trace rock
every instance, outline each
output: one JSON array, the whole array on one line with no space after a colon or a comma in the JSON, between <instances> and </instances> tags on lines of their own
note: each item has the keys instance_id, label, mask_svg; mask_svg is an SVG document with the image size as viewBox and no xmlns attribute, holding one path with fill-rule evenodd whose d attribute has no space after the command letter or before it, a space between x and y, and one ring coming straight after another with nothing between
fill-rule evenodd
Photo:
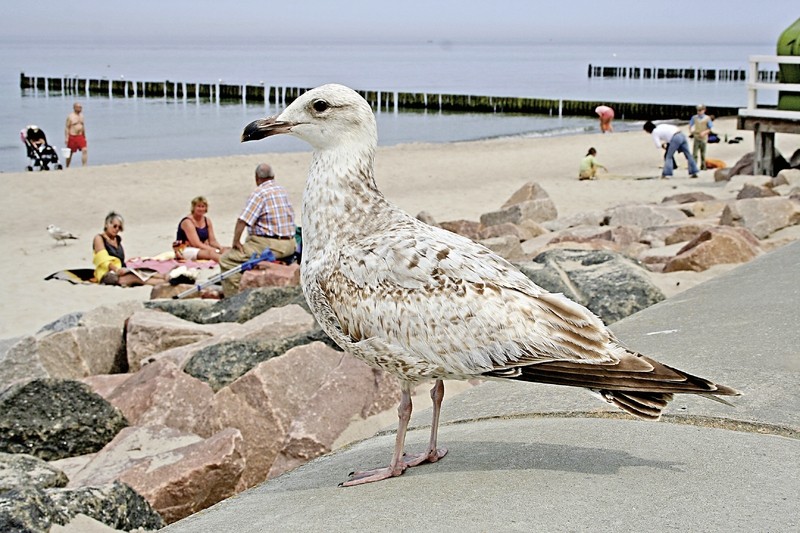
<instances>
[{"instance_id":1,"label":"rock","mask_svg":"<svg viewBox=\"0 0 800 533\"><path fill-rule=\"evenodd\" d=\"M783 184L789 185L792 187L800 187L800 168L793 166L793 168L781 170L778 174L773 182L773 186ZM800 154L800 149L797 150L796 155Z\"/></svg>"},{"instance_id":2,"label":"rock","mask_svg":"<svg viewBox=\"0 0 800 533\"><path fill-rule=\"evenodd\" d=\"M417 214L416 218L424 223L434 227L438 227L438 224L432 214L426 211L422 211Z\"/></svg>"},{"instance_id":3,"label":"rock","mask_svg":"<svg viewBox=\"0 0 800 533\"><path fill-rule=\"evenodd\" d=\"M145 302L145 306L152 309L160 309L190 321L202 324L209 324L225 322L234 322L243 323L273 308L296 304L308 310L306 302L300 287L265 287L251 289L217 302L199 301L197 303L178 300L156 301Z\"/></svg>"},{"instance_id":4,"label":"rock","mask_svg":"<svg viewBox=\"0 0 800 533\"><path fill-rule=\"evenodd\" d=\"M531 238L534 238L549 232L544 226L538 223L528 219L520 222L521 223L516 226L521 228L530 235L527 240Z\"/></svg>"},{"instance_id":5,"label":"rock","mask_svg":"<svg viewBox=\"0 0 800 533\"><path fill-rule=\"evenodd\" d=\"M552 231L558 231L577 226L598 226L607 224L606 216L604 212L598 211L582 212L571 216L543 222L541 226L546 229Z\"/></svg>"},{"instance_id":6,"label":"rock","mask_svg":"<svg viewBox=\"0 0 800 533\"><path fill-rule=\"evenodd\" d=\"M637 226L643 228L653 226L659 226L681 221L686 219L687 215L679 209L675 207L660 206L652 205L624 205L607 210L608 225L619 226Z\"/></svg>"},{"instance_id":7,"label":"rock","mask_svg":"<svg viewBox=\"0 0 800 533\"><path fill-rule=\"evenodd\" d=\"M710 201L701 201L685 204L681 204L680 210L690 217L701 219L719 218L723 211L730 201L728 200L712 200Z\"/></svg>"},{"instance_id":8,"label":"rock","mask_svg":"<svg viewBox=\"0 0 800 533\"><path fill-rule=\"evenodd\" d=\"M141 361L155 354L177 347L189 345L229 331L232 326L223 324L199 324L182 319L163 311L151 309L144 309L133 314L129 320L126 337L127 359L129 371L134 372L139 370Z\"/></svg>"},{"instance_id":9,"label":"rock","mask_svg":"<svg viewBox=\"0 0 800 533\"><path fill-rule=\"evenodd\" d=\"M478 242L488 248L500 256L510 260L517 259L524 257L524 253L520 245L520 241L518 237L511 235L506 235L482 240Z\"/></svg>"},{"instance_id":10,"label":"rock","mask_svg":"<svg viewBox=\"0 0 800 533\"><path fill-rule=\"evenodd\" d=\"M531 220L537 223L557 219L557 210L553 200L549 198L536 199L514 204L501 210L481 215L480 221L483 226L490 226L509 222L520 225L523 220Z\"/></svg>"},{"instance_id":11,"label":"rock","mask_svg":"<svg viewBox=\"0 0 800 533\"><path fill-rule=\"evenodd\" d=\"M461 235L475 241L479 240L482 227L481 223L467 220L459 219L461 220L448 221L440 223L441 228L456 234Z\"/></svg>"},{"instance_id":12,"label":"rock","mask_svg":"<svg viewBox=\"0 0 800 533\"><path fill-rule=\"evenodd\" d=\"M241 433L237 429L227 428L205 439L193 434L158 425L151 425L142 427L129 427L122 431L71 480L68 486L72 488L96 485L116 480L125 483L141 494L168 523L192 514L233 495L244 467Z\"/></svg>"},{"instance_id":13,"label":"rock","mask_svg":"<svg viewBox=\"0 0 800 533\"><path fill-rule=\"evenodd\" d=\"M672 272L686 270L701 272L717 264L738 263L747 262L760 254L757 238L744 228L713 227L704 231L681 249L676 256L665 264L664 272Z\"/></svg>"},{"instance_id":14,"label":"rock","mask_svg":"<svg viewBox=\"0 0 800 533\"><path fill-rule=\"evenodd\" d=\"M571 299L587 307L607 323L614 322L660 301L664 299L664 295L651 281L643 268L621 254L605 251L551 250L540 254L532 261L518 265L523 273L538 285L551 292L561 292Z\"/></svg>"},{"instance_id":15,"label":"rock","mask_svg":"<svg viewBox=\"0 0 800 533\"><path fill-rule=\"evenodd\" d=\"M532 182L528 182L515 192L501 207L501 209L505 209L511 206L532 200L549 199L549 195L538 183Z\"/></svg>"},{"instance_id":16,"label":"rock","mask_svg":"<svg viewBox=\"0 0 800 533\"><path fill-rule=\"evenodd\" d=\"M361 414L364 408L365 398L371 398L375 389L375 378L382 373L368 367L354 357L342 357L340 364L328 371L322 384L294 419L288 431L281 450L269 470L268 477L273 478L297 467L329 451L337 437L350 425L354 414ZM393 393L387 403L381 407L386 409L397 404L399 389L396 382L389 384Z\"/></svg>"},{"instance_id":17,"label":"rock","mask_svg":"<svg viewBox=\"0 0 800 533\"><path fill-rule=\"evenodd\" d=\"M175 364L168 360L160 360L144 367L126 380L105 397L108 402L118 409L132 425L162 425L188 432L195 432L195 425L212 401L214 393L209 385L180 370Z\"/></svg>"},{"instance_id":18,"label":"rock","mask_svg":"<svg viewBox=\"0 0 800 533\"><path fill-rule=\"evenodd\" d=\"M36 487L19 487L0 493L0 531L6 532L47 533L56 525L66 525L79 515L87 516L115 530L156 530L166 525L159 515L151 508L148 502L127 485L120 483L78 489L44 489Z\"/></svg>"},{"instance_id":19,"label":"rock","mask_svg":"<svg viewBox=\"0 0 800 533\"><path fill-rule=\"evenodd\" d=\"M130 378L134 374L102 374L104 375L89 376L81 379L80 381L86 384L96 393L107 400L114 390Z\"/></svg>"},{"instance_id":20,"label":"rock","mask_svg":"<svg viewBox=\"0 0 800 533\"><path fill-rule=\"evenodd\" d=\"M11 453L25 453L47 460L57 459L94 452L100 449L128 424L119 411L94 392L85 384L75 381L40 378L13 386L0 395L0 451Z\"/></svg>"},{"instance_id":21,"label":"rock","mask_svg":"<svg viewBox=\"0 0 800 533\"><path fill-rule=\"evenodd\" d=\"M694 192L680 193L663 198L661 203L665 204L669 203L674 204L681 204L692 203L702 201L712 201L717 199L715 197L703 192L696 191Z\"/></svg>"},{"instance_id":22,"label":"rock","mask_svg":"<svg viewBox=\"0 0 800 533\"><path fill-rule=\"evenodd\" d=\"M228 328L224 333L192 344L171 349L154 354L140 364L145 364L162 359L168 359L174 362L178 367L183 369L189 360L198 352L216 344L230 342L260 342L309 333L314 329L316 323L313 317L301 307L297 305L289 305L285 307L271 309L255 317L244 324L234 324L220 325Z\"/></svg>"},{"instance_id":23,"label":"rock","mask_svg":"<svg viewBox=\"0 0 800 533\"><path fill-rule=\"evenodd\" d=\"M737 193L738 192L747 185L751 185L759 187L765 187L772 184L772 179L770 176L760 175L734 175L725 186L724 191L729 194Z\"/></svg>"},{"instance_id":24,"label":"rock","mask_svg":"<svg viewBox=\"0 0 800 533\"><path fill-rule=\"evenodd\" d=\"M115 529L126 531L138 529L151 530L160 529L166 525L164 521L141 495L124 483L116 482L105 485L73 489L52 489L45 491L52 505L53 522L66 525L71 519L80 514L90 517Z\"/></svg>"},{"instance_id":25,"label":"rock","mask_svg":"<svg viewBox=\"0 0 800 533\"><path fill-rule=\"evenodd\" d=\"M275 338L251 340L231 340L207 346L197 351L186 364L184 368L185 373L207 383L214 392L231 383L260 363L269 359L283 354L295 346L309 344L316 341L326 342L331 348L340 350L321 329L317 328L306 332Z\"/></svg>"},{"instance_id":26,"label":"rock","mask_svg":"<svg viewBox=\"0 0 800 533\"><path fill-rule=\"evenodd\" d=\"M491 238L511 236L516 238L521 242L536 236L524 227L511 223L505 223L488 227L481 230L479 234L480 240L493 239ZM536 224L535 222L527 221L532 224ZM535 234L537 235L541 234L544 230L541 232Z\"/></svg>"},{"instance_id":27,"label":"rock","mask_svg":"<svg viewBox=\"0 0 800 533\"><path fill-rule=\"evenodd\" d=\"M731 168L719 168L714 171L713 177L715 182L721 182L728 181L731 175Z\"/></svg>"},{"instance_id":28,"label":"rock","mask_svg":"<svg viewBox=\"0 0 800 533\"><path fill-rule=\"evenodd\" d=\"M18 487L33 486L40 489L63 487L67 486L68 478L64 473L41 459L27 454L16 454L0 453L0 493Z\"/></svg>"},{"instance_id":29,"label":"rock","mask_svg":"<svg viewBox=\"0 0 800 533\"><path fill-rule=\"evenodd\" d=\"M742 157L731 169L729 176L746 175L754 175L754 170L755 152L749 152ZM791 168L789 163L781 154L777 153L773 161L773 168L776 173L780 172L781 170Z\"/></svg>"},{"instance_id":30,"label":"rock","mask_svg":"<svg viewBox=\"0 0 800 533\"><path fill-rule=\"evenodd\" d=\"M770 187L753 185L749 183L744 185L737 195L736 199L761 198L779 196L779 194L773 191Z\"/></svg>"},{"instance_id":31,"label":"rock","mask_svg":"<svg viewBox=\"0 0 800 533\"><path fill-rule=\"evenodd\" d=\"M800 206L790 199L781 197L774 198L744 199L731 202L725 209L720 219L720 224L730 226L744 226L760 239L765 238L777 230L800 222Z\"/></svg>"},{"instance_id":32,"label":"rock","mask_svg":"<svg viewBox=\"0 0 800 533\"><path fill-rule=\"evenodd\" d=\"M710 221L692 219L688 219L684 222L646 228L640 237L641 242L647 243L654 248L658 248L681 242L689 241L705 230L716 225Z\"/></svg>"},{"instance_id":33,"label":"rock","mask_svg":"<svg viewBox=\"0 0 800 533\"><path fill-rule=\"evenodd\" d=\"M38 344L36 338L32 336L24 336L5 339L0 339L0 393L16 383L27 381L31 379L48 377L48 372L38 359L37 348Z\"/></svg>"},{"instance_id":34,"label":"rock","mask_svg":"<svg viewBox=\"0 0 800 533\"><path fill-rule=\"evenodd\" d=\"M284 447L285 439L293 420L306 412L308 401L316 395L329 379L328 375L343 364L344 359L351 356L333 350L321 343L313 343L293 348L284 354L261 363L239 379L222 389L215 395L212 407L206 414L203 423L205 434L215 432L227 427L239 428L244 438L245 470L239 484L239 491L250 487L266 479L275 459ZM374 379L375 373L363 364L369 371L352 375L348 387L342 394L349 395L354 391L366 390L356 382L365 377L375 388L390 381ZM374 400L382 394L377 394L371 393L362 398L362 409L342 416L356 416L368 409L374 409ZM329 397L328 402L337 403L342 401L335 397ZM319 419L319 424L326 424L325 419Z\"/></svg>"},{"instance_id":35,"label":"rock","mask_svg":"<svg viewBox=\"0 0 800 533\"><path fill-rule=\"evenodd\" d=\"M256 268L243 273L240 284L240 291L258 287L272 287L299 286L300 282L300 265L296 263L289 265L285 265L277 263L261 262Z\"/></svg>"},{"instance_id":36,"label":"rock","mask_svg":"<svg viewBox=\"0 0 800 533\"><path fill-rule=\"evenodd\" d=\"M169 283L163 283L152 287L150 295L150 300L161 299L172 299L185 292L192 290L192 292L187 293L182 299L222 299L220 285L212 285L200 290L196 290L197 285L182 283L173 285Z\"/></svg>"},{"instance_id":37,"label":"rock","mask_svg":"<svg viewBox=\"0 0 800 533\"><path fill-rule=\"evenodd\" d=\"M75 327L79 325L80 321L84 314L83 312L72 312L60 317L54 321L47 324L41 328L36 334L37 336L41 336Z\"/></svg>"}]
</instances>

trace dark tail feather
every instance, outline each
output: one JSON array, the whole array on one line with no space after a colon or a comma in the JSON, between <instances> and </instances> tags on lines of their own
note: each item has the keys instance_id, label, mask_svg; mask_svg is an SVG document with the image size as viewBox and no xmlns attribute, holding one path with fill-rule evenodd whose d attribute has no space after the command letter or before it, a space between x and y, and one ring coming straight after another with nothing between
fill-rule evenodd
<instances>
[{"instance_id":1,"label":"dark tail feather","mask_svg":"<svg viewBox=\"0 0 800 533\"><path fill-rule=\"evenodd\" d=\"M637 417L656 421L675 393L697 394L727 404L732 405L718 396L739 396L739 391L681 371L639 354L628 352L615 364L602 365L568 361L555 361L510 368L506 368L484 374L485 376L587 388L600 395L604 400Z\"/></svg>"}]
</instances>

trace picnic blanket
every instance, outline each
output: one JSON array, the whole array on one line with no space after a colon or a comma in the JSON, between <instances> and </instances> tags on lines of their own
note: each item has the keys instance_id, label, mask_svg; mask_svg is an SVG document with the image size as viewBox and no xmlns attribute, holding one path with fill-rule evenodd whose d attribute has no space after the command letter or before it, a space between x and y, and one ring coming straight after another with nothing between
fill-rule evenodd
<instances>
[{"instance_id":1,"label":"picnic blanket","mask_svg":"<svg viewBox=\"0 0 800 533\"><path fill-rule=\"evenodd\" d=\"M211 269L216 267L217 263L212 260L191 261L187 260L179 261L175 259L138 258L134 258L126 261L126 265L131 268L153 270L162 274L166 274L178 266L184 266L188 269Z\"/></svg>"}]
</instances>

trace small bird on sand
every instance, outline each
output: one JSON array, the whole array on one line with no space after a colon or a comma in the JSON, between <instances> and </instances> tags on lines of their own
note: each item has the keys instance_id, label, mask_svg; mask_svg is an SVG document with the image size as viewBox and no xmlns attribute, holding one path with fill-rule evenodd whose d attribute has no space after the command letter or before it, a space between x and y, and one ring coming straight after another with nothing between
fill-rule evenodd
<instances>
[{"instance_id":1,"label":"small bird on sand","mask_svg":"<svg viewBox=\"0 0 800 533\"><path fill-rule=\"evenodd\" d=\"M560 294L550 293L536 285L506 260L469 239L423 223L391 204L378 189L372 173L378 133L370 105L351 88L331 83L299 95L281 114L249 123L241 134L243 142L286 133L307 141L314 149L303 196L302 221L304 245L301 279L304 294L319 324L338 345L354 356L399 378L402 392L394 452L389 467L353 473L343 486L357 485L401 475L406 468L440 460L448 451L436 446L444 379L496 378L583 387L626 412L643 419L656 420L675 393L693 393L727 403L719 397L740 395L736 390L683 372L623 347L595 314ZM432 380L433 417L429 445L423 453L405 455L404 440L412 409L411 392L417 383Z\"/></svg>"},{"instance_id":2,"label":"small bird on sand","mask_svg":"<svg viewBox=\"0 0 800 533\"><path fill-rule=\"evenodd\" d=\"M67 240L74 239L78 239L78 237L69 232L65 231L54 225L50 224L46 229L52 238L59 242L62 242L65 246Z\"/></svg>"}]
</instances>

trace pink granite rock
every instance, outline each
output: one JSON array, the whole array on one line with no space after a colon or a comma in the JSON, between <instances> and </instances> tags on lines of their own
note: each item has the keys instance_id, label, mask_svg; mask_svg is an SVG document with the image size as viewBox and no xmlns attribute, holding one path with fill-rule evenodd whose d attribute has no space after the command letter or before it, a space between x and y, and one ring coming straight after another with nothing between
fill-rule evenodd
<instances>
[{"instance_id":1,"label":"pink granite rock","mask_svg":"<svg viewBox=\"0 0 800 533\"><path fill-rule=\"evenodd\" d=\"M444 229L453 233L455 233L476 241L480 239L480 234L482 227L481 223L468 220L461 219L457 220L441 222L439 226Z\"/></svg>"},{"instance_id":2,"label":"pink granite rock","mask_svg":"<svg viewBox=\"0 0 800 533\"><path fill-rule=\"evenodd\" d=\"M528 182L515 192L500 208L504 209L514 205L532 200L547 199L549 198L549 194L536 182Z\"/></svg>"},{"instance_id":3,"label":"pink granite rock","mask_svg":"<svg viewBox=\"0 0 800 533\"><path fill-rule=\"evenodd\" d=\"M720 224L730 226L741 226L750 230L754 235L760 239L766 238L775 231L800 222L800 204L788 198L782 197L757 198L737 200L729 204L724 210L720 219Z\"/></svg>"},{"instance_id":4,"label":"pink granite rock","mask_svg":"<svg viewBox=\"0 0 800 533\"><path fill-rule=\"evenodd\" d=\"M671 272L683 270L688 270L700 272L718 264L747 262L761 253L758 244L758 240L747 230L743 228L714 227L704 231L681 249L676 256L669 260L664 267L664 272Z\"/></svg>"},{"instance_id":5,"label":"pink granite rock","mask_svg":"<svg viewBox=\"0 0 800 533\"><path fill-rule=\"evenodd\" d=\"M277 263L261 262L256 269L250 270L243 273L240 284L240 291L257 287L266 287L297 286L300 282L300 265L296 263L289 265L285 265Z\"/></svg>"}]
</instances>

